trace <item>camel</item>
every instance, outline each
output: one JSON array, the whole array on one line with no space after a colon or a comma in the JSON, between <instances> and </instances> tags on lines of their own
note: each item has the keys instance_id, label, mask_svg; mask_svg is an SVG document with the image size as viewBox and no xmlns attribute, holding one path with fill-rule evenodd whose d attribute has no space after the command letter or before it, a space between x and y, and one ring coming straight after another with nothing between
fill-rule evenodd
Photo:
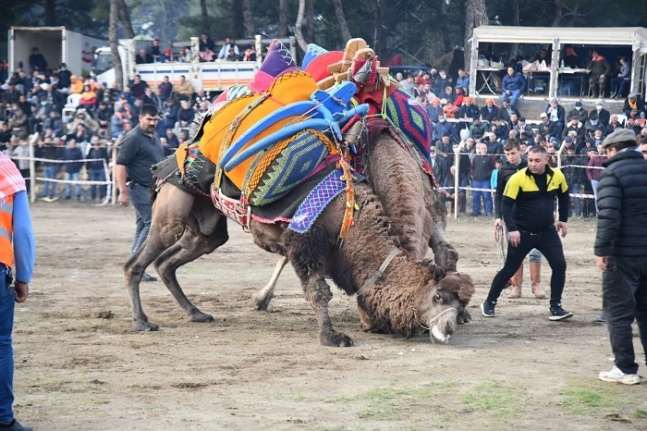
<instances>
[{"instance_id":1,"label":"camel","mask_svg":"<svg viewBox=\"0 0 647 431\"><path fill-rule=\"evenodd\" d=\"M429 247L433 250L435 264L449 271L456 271L458 258L458 253L445 236L447 222L445 208L434 197L432 179L422 171L408 149L403 148L401 141L394 139L391 130L386 128L381 130L371 146L366 174L374 191L379 198L392 224L392 232L398 239L399 243L409 258L415 260L424 259ZM288 260L283 255L278 261L269 283L252 295L252 303L257 310L267 310L273 296L277 281Z\"/></svg>"},{"instance_id":2,"label":"camel","mask_svg":"<svg viewBox=\"0 0 647 431\"><path fill-rule=\"evenodd\" d=\"M354 344L350 337L334 330L328 311L328 304L333 296L324 278L328 276L349 295L357 294L362 328L367 331L382 332L413 336L428 331L432 339L447 343L459 324L470 320L466 307L475 289L469 275L448 272L428 260L412 261L398 245L398 238L390 232L393 225L386 216L380 201L368 184L360 183L355 186L356 201L361 209L355 213L354 223L342 245L338 247L338 238L346 202L342 196L333 200L308 232L301 234L286 229L286 224L265 224L252 220L250 229L254 242L265 250L285 256L292 264L304 290L305 297L315 312L319 328L319 343L325 346L349 347ZM213 208L211 202L205 197L188 193L166 182L160 187L154 206L152 223L147 241L124 265L124 273L133 309L134 329L154 331L159 326L149 321L143 310L139 293L139 283L146 267L153 262L159 275L192 322L212 321L213 317L202 312L190 302L177 282L175 272L178 267L214 250L228 240L227 219ZM393 260L384 267L386 257Z\"/></svg>"}]
</instances>

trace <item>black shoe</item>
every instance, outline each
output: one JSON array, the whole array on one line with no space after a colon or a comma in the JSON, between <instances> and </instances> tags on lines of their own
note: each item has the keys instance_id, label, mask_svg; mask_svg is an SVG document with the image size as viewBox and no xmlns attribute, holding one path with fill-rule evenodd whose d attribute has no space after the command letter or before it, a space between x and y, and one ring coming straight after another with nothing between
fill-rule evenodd
<instances>
[{"instance_id":1,"label":"black shoe","mask_svg":"<svg viewBox=\"0 0 647 431\"><path fill-rule=\"evenodd\" d=\"M33 427L29 427L23 426L14 419L12 422L6 425L0 424L0 430L19 431L33 431Z\"/></svg>"},{"instance_id":2,"label":"black shoe","mask_svg":"<svg viewBox=\"0 0 647 431\"><path fill-rule=\"evenodd\" d=\"M141 281L152 282L158 281L157 280L157 278L146 273L144 273L142 277Z\"/></svg>"},{"instance_id":3,"label":"black shoe","mask_svg":"<svg viewBox=\"0 0 647 431\"><path fill-rule=\"evenodd\" d=\"M596 317L594 321L595 322L601 323L605 323L607 321L606 314L603 312L596 316Z\"/></svg>"},{"instance_id":4,"label":"black shoe","mask_svg":"<svg viewBox=\"0 0 647 431\"><path fill-rule=\"evenodd\" d=\"M554 321L562 320L570 318L573 316L573 313L568 311L564 309L560 306L558 304L558 306L550 308L550 313L549 320Z\"/></svg>"},{"instance_id":5,"label":"black shoe","mask_svg":"<svg viewBox=\"0 0 647 431\"><path fill-rule=\"evenodd\" d=\"M496 303L493 303L487 300L485 300L481 305L481 309L483 316L488 317L495 317L495 309Z\"/></svg>"}]
</instances>

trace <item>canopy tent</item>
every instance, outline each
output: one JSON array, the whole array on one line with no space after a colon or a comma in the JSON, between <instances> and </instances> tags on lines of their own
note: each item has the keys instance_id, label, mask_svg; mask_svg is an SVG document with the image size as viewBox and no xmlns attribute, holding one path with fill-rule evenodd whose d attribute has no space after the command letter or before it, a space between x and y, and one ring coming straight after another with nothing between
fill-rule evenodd
<instances>
[{"instance_id":1,"label":"canopy tent","mask_svg":"<svg viewBox=\"0 0 647 431\"><path fill-rule=\"evenodd\" d=\"M559 64L561 47L568 44L577 45L588 45L592 47L612 46L630 46L633 53L631 62L632 68L631 91L642 92L644 87L647 59L647 29L640 27L586 28L530 27L495 26L481 26L474 29L471 43L472 49L470 66L472 76L476 76L478 61L479 43L487 43L552 44L552 64ZM549 97L555 97L557 92L558 72L554 67L550 79L551 83ZM470 84L470 92L474 92L476 83L474 78Z\"/></svg>"}]
</instances>

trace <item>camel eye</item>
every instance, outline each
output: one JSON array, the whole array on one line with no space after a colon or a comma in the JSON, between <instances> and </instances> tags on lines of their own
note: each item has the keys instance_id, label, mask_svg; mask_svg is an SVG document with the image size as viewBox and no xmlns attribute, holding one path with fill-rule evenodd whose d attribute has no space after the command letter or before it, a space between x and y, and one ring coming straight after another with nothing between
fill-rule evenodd
<instances>
[{"instance_id":1,"label":"camel eye","mask_svg":"<svg viewBox=\"0 0 647 431\"><path fill-rule=\"evenodd\" d=\"M441 301L441 299L442 299L440 294L438 293L434 296L434 300L437 301Z\"/></svg>"}]
</instances>

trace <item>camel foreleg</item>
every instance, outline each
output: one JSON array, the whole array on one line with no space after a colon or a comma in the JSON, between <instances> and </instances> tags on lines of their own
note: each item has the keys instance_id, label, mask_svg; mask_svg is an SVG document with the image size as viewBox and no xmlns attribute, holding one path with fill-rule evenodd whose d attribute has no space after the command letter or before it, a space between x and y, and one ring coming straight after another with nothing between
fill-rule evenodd
<instances>
[{"instance_id":1,"label":"camel foreleg","mask_svg":"<svg viewBox=\"0 0 647 431\"><path fill-rule=\"evenodd\" d=\"M458 261L459 257L458 253L452 244L446 239L446 217L445 210L440 202L435 201L430 210L432 215L434 226L432 234L429 240L429 246L433 249L435 264L448 271L456 271Z\"/></svg>"},{"instance_id":2,"label":"camel foreleg","mask_svg":"<svg viewBox=\"0 0 647 431\"><path fill-rule=\"evenodd\" d=\"M221 216L213 232L208 235L203 235L195 224L186 228L182 238L158 257L155 261L155 267L162 280L191 322L209 322L214 320L213 316L202 312L187 298L178 282L176 274L177 269L205 254L209 254L228 241L226 218Z\"/></svg>"},{"instance_id":3,"label":"camel foreleg","mask_svg":"<svg viewBox=\"0 0 647 431\"><path fill-rule=\"evenodd\" d=\"M353 345L352 339L346 335L334 330L328 311L328 305L333 296L330 287L325 280L326 260L328 256L330 246L326 231L321 227L315 225L307 233L301 234L287 230L284 235L288 261L292 262L296 273L300 280L304 291L305 298L314 310L319 327L319 343L325 346L342 347L348 347Z\"/></svg>"}]
</instances>

